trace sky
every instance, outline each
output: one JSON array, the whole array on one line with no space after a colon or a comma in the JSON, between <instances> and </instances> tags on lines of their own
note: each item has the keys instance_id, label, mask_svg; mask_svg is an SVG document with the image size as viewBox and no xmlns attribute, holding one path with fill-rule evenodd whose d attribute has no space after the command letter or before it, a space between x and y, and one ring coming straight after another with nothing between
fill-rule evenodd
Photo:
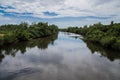
<instances>
[{"instance_id":1,"label":"sky","mask_svg":"<svg viewBox=\"0 0 120 80\"><path fill-rule=\"evenodd\" d=\"M27 22L30 24L34 22L47 22L50 24L55 24L62 28L65 27L72 26L76 26L80 27L86 25L94 24L95 23L100 22L104 24L108 24L112 21L116 22L120 22L120 0L0 0L0 25L5 24L18 24L25 21L26 22Z\"/></svg>"}]
</instances>

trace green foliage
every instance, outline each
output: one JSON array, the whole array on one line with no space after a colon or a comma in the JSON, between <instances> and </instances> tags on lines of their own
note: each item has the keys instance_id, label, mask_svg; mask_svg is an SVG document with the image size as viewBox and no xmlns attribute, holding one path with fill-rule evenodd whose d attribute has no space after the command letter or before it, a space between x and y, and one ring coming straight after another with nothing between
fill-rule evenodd
<instances>
[{"instance_id":1,"label":"green foliage","mask_svg":"<svg viewBox=\"0 0 120 80\"><path fill-rule=\"evenodd\" d=\"M0 28L0 34L6 34L2 37L1 35L0 38L0 45L11 43L13 43L17 41L26 41L32 39L43 37L50 36L57 33L58 31L58 27L55 25L48 25L48 23L38 22L40 23L34 23L31 25L30 25L26 22L22 22L21 24L17 25L10 24L6 25L1 25Z\"/></svg>"},{"instance_id":2,"label":"green foliage","mask_svg":"<svg viewBox=\"0 0 120 80\"><path fill-rule=\"evenodd\" d=\"M25 41L30 39L30 35L29 35L28 31L24 30L18 30L16 33L16 38L20 41Z\"/></svg>"},{"instance_id":3,"label":"green foliage","mask_svg":"<svg viewBox=\"0 0 120 80\"><path fill-rule=\"evenodd\" d=\"M98 42L104 35L105 34L101 31L99 30L96 30L92 31L88 31L85 37L85 39L93 42Z\"/></svg>"},{"instance_id":4,"label":"green foliage","mask_svg":"<svg viewBox=\"0 0 120 80\"><path fill-rule=\"evenodd\" d=\"M100 41L100 42L103 46L108 47L112 45L110 44L114 44L116 40L117 39L113 36L107 36L103 37Z\"/></svg>"},{"instance_id":5,"label":"green foliage","mask_svg":"<svg viewBox=\"0 0 120 80\"><path fill-rule=\"evenodd\" d=\"M6 44L16 42L16 40L17 40L15 35L11 33L9 33L5 35L4 38L4 43Z\"/></svg>"},{"instance_id":6,"label":"green foliage","mask_svg":"<svg viewBox=\"0 0 120 80\"><path fill-rule=\"evenodd\" d=\"M113 42L112 48L117 49L115 50L120 50L120 37L119 40L118 38L114 44Z\"/></svg>"},{"instance_id":7,"label":"green foliage","mask_svg":"<svg viewBox=\"0 0 120 80\"><path fill-rule=\"evenodd\" d=\"M4 43L4 38L0 36L0 45L3 45Z\"/></svg>"},{"instance_id":8,"label":"green foliage","mask_svg":"<svg viewBox=\"0 0 120 80\"><path fill-rule=\"evenodd\" d=\"M100 23L98 23L91 25L88 27L86 26L78 28L79 27L69 27L66 29L60 29L61 31L65 31L79 34L83 36L84 37L84 41L85 40L92 42L98 43L105 47L110 48L111 48L115 49L120 50L120 23L114 23L112 20L110 24L111 25L104 25Z\"/></svg>"}]
</instances>

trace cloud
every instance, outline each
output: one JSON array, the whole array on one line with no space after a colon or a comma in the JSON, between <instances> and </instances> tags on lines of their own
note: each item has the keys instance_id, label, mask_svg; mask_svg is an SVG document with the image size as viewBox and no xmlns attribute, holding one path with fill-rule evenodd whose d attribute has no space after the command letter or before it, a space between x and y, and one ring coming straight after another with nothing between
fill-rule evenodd
<instances>
[{"instance_id":1,"label":"cloud","mask_svg":"<svg viewBox=\"0 0 120 80\"><path fill-rule=\"evenodd\" d=\"M102 19L106 19L107 21L112 20L120 21L120 4L120 0L22 0L0 0L0 14L3 14L6 18L6 16L8 17L12 16L17 17L30 17L42 19L56 19L63 18L63 22L65 17L66 18L69 19L69 17L73 18L74 21L74 18L79 18L79 20L85 21L86 21L86 19L91 22L92 21L105 21ZM58 23L60 22L55 22ZM83 19L84 17L84 20Z\"/></svg>"},{"instance_id":2,"label":"cloud","mask_svg":"<svg viewBox=\"0 0 120 80\"><path fill-rule=\"evenodd\" d=\"M11 19L7 17L4 17L3 14L0 13L0 24L3 24L11 22Z\"/></svg>"},{"instance_id":3,"label":"cloud","mask_svg":"<svg viewBox=\"0 0 120 80\"><path fill-rule=\"evenodd\" d=\"M18 13L31 13L34 15L30 15L34 17L45 18L50 18L67 17L73 17L90 16L107 16L107 17L112 15L116 15L114 14L120 12L120 8L116 6L116 5L120 4L117 2L120 2L119 0L104 0L106 1L100 0L92 0L94 1L88 0L23 0L25 1L17 0L10 0L4 1L6 0L2 1L4 0L0 1L1 5L7 8L3 10L9 13L13 12ZM59 15L54 16L46 15L43 13L46 12L58 14ZM98 5L97 7L95 6Z\"/></svg>"},{"instance_id":4,"label":"cloud","mask_svg":"<svg viewBox=\"0 0 120 80\"><path fill-rule=\"evenodd\" d=\"M10 21L11 19L10 18L2 16L4 15L0 13L0 21L7 21L5 20Z\"/></svg>"}]
</instances>

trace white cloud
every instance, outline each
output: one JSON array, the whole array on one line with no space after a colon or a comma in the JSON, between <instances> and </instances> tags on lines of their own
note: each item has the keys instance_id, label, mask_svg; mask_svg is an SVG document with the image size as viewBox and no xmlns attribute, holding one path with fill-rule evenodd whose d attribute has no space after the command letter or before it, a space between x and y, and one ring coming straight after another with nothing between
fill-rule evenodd
<instances>
[{"instance_id":1,"label":"white cloud","mask_svg":"<svg viewBox=\"0 0 120 80\"><path fill-rule=\"evenodd\" d=\"M8 17L6 17L2 14L0 14L0 24L12 24L10 23L15 24L17 23L17 21Z\"/></svg>"},{"instance_id":2,"label":"white cloud","mask_svg":"<svg viewBox=\"0 0 120 80\"><path fill-rule=\"evenodd\" d=\"M120 7L118 7L118 6L120 2L120 0L105 0L107 1L101 0L91 0L93 1L89 0L22 0L24 1L20 0L3 0L1 1L0 2L2 6L11 6L15 8L16 9L9 9L9 8L4 11L9 12L26 13L30 13L34 14L31 16L42 18L50 18L67 17L77 17L90 16L94 16L105 17L113 15L120 15L120 14L117 13L120 13ZM53 12L59 15L56 16L49 16L42 13L45 12Z\"/></svg>"},{"instance_id":3,"label":"white cloud","mask_svg":"<svg viewBox=\"0 0 120 80\"><path fill-rule=\"evenodd\" d=\"M11 19L7 17L1 16L4 15L0 13L0 21L10 21Z\"/></svg>"},{"instance_id":4,"label":"white cloud","mask_svg":"<svg viewBox=\"0 0 120 80\"><path fill-rule=\"evenodd\" d=\"M47 19L49 18L51 19L47 20L50 24L53 23L57 24L58 25L63 27L68 26L80 26L92 24L97 22L101 22L105 24L110 23L110 21L120 22L120 4L120 0L0 0L0 5L4 7L9 6L14 8L0 9L0 10L4 10L4 11L12 14L13 13L20 13L18 14L13 14L16 16L30 16L39 18L43 18ZM4 17L4 13L1 13L0 11L0 23L4 23L4 22L8 23L12 22L17 23L23 20L23 21L27 21L32 22L32 20L27 19L29 18L20 19L10 20L12 18ZM44 12L46 12L58 14L58 15L53 16L45 15ZM64 18L65 17L75 17L74 20L65 19L68 21L63 20L60 18ZM32 13L30 14L20 14L22 13ZM93 16L97 18L95 18L89 17L87 16ZM80 19L81 17L85 17L84 19ZM55 20L57 19L61 19L57 21ZM101 18L105 18L106 19L101 19ZM54 20L52 19L57 18ZM42 20L37 20L40 21ZM54 21L49 21L52 20ZM79 20L78 18L79 16ZM76 18L78 19L75 19Z\"/></svg>"}]
</instances>

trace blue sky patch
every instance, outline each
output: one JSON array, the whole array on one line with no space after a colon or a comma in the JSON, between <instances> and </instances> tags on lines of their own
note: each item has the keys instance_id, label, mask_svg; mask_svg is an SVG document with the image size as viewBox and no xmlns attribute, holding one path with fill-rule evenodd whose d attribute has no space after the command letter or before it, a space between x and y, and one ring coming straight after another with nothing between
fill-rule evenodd
<instances>
[{"instance_id":1,"label":"blue sky patch","mask_svg":"<svg viewBox=\"0 0 120 80\"><path fill-rule=\"evenodd\" d=\"M59 15L53 12L50 12L46 11L48 12L43 12L44 15L49 16L56 16Z\"/></svg>"},{"instance_id":2,"label":"blue sky patch","mask_svg":"<svg viewBox=\"0 0 120 80\"><path fill-rule=\"evenodd\" d=\"M0 9L16 9L14 7L10 6L0 6Z\"/></svg>"}]
</instances>

